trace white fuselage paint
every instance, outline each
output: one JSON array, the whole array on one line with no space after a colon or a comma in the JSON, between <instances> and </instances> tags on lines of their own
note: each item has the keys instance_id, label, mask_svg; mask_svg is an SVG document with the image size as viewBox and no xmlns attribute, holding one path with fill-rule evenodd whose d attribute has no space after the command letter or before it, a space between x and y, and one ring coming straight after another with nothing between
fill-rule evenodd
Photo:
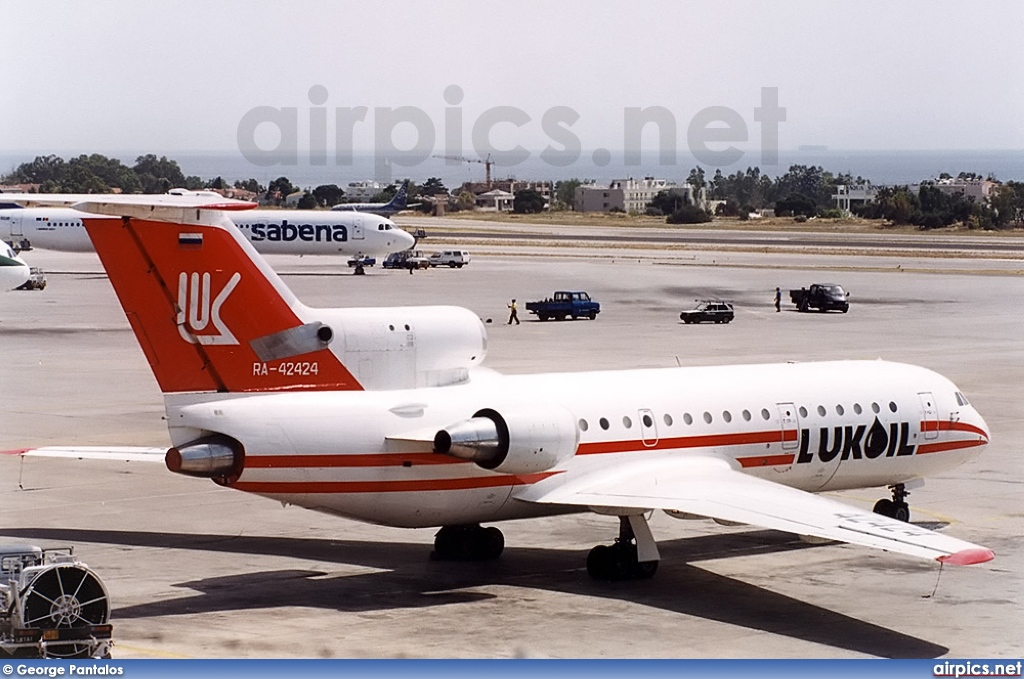
<instances>
[{"instance_id":1,"label":"white fuselage paint","mask_svg":"<svg viewBox=\"0 0 1024 679\"><path fill-rule=\"evenodd\" d=\"M410 527L471 523L566 512L574 509L519 501L515 496L544 477L560 473L567 482L577 475L620 462L698 454L727 458L747 473L802 490L815 492L901 483L950 469L979 454L989 438L986 423L949 380L925 368L883 361L846 361L507 376L474 367L465 383L444 387L373 391L257 394L170 394L165 396L172 442L181 446L205 432L221 432L243 443L246 467L230 487L316 510L374 523ZM471 417L484 408L509 413L527 406L571 411L578 443L575 454L543 474L518 476L485 470L478 465L431 452L434 432Z\"/></svg>"},{"instance_id":2,"label":"white fuselage paint","mask_svg":"<svg viewBox=\"0 0 1024 679\"><path fill-rule=\"evenodd\" d=\"M412 248L415 239L388 219L365 213L294 210L252 210L230 214L232 221L261 254L380 256ZM94 249L81 219L85 214L70 208L36 207L0 209L0 240L15 243L27 242L34 248L64 251L88 252Z\"/></svg>"},{"instance_id":3,"label":"white fuselage paint","mask_svg":"<svg viewBox=\"0 0 1024 679\"><path fill-rule=\"evenodd\" d=\"M31 273L27 263L5 243L0 243L0 290L6 291L17 288L29 280Z\"/></svg>"}]
</instances>

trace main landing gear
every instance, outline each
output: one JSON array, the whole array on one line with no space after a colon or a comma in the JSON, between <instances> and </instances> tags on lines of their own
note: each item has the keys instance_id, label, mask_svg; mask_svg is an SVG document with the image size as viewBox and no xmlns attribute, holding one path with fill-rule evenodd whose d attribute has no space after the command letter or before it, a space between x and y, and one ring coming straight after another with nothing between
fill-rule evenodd
<instances>
[{"instance_id":1,"label":"main landing gear","mask_svg":"<svg viewBox=\"0 0 1024 679\"><path fill-rule=\"evenodd\" d=\"M587 560L587 570L591 578L598 580L616 581L651 578L656 573L660 557L645 518L641 515L635 516L619 516L620 524L619 536L613 545L598 545L589 552Z\"/></svg>"},{"instance_id":2,"label":"main landing gear","mask_svg":"<svg viewBox=\"0 0 1024 679\"><path fill-rule=\"evenodd\" d=\"M885 516L905 522L909 522L910 516L909 506L904 499L911 494L906 489L905 485L901 483L888 486L892 493L892 500L886 498L878 501L873 508L873 512Z\"/></svg>"},{"instance_id":3,"label":"main landing gear","mask_svg":"<svg viewBox=\"0 0 1024 679\"><path fill-rule=\"evenodd\" d=\"M430 559L449 561L480 561L497 559L502 553L504 546L504 536L498 528L492 527L484 528L477 524L466 525L444 526L435 534L434 549Z\"/></svg>"}]
</instances>

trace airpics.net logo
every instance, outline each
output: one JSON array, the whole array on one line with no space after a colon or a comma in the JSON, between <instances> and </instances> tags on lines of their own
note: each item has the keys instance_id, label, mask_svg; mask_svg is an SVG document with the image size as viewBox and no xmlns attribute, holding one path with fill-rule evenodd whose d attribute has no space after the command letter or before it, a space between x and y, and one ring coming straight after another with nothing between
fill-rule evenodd
<instances>
[{"instance_id":1,"label":"airpics.net logo","mask_svg":"<svg viewBox=\"0 0 1024 679\"><path fill-rule=\"evenodd\" d=\"M320 84L308 88L309 108L257 106L244 113L237 126L237 146L244 158L257 167L291 167L307 163L311 166L327 166L331 154L334 166L354 166L354 138L371 126L375 181L391 182L393 167L415 167L433 156L443 156L447 165L458 166L473 154L499 167L514 168L535 155L520 143L505 143L501 148L492 140L499 125L507 138L508 126L525 133L537 123L549 143L537 154L543 163L555 168L573 165L583 158L583 141L574 129L582 115L570 106L551 106L537 117L517 106L497 106L486 109L473 120L465 120L462 104L466 93L456 84L443 89L444 111L441 131L427 112L417 106L375 107L357 106L326 107L330 92ZM752 134L745 115L727 106L709 106L698 111L685 125L685 144L691 156L704 165L723 167L738 162L746 153L732 144L749 143ZM676 166L679 136L682 128L672 111L662 106L622 108L622 163L626 168L640 166L644 154L643 141L646 128L656 130L658 163L662 166ZM786 120L786 109L779 105L778 87L761 87L760 104L752 109L751 121L759 128L760 165L778 165L779 125ZM588 153L595 167L604 167L613 162L613 152L603 147ZM396 131L404 139L415 139L410 145L395 144ZM308 140L308 150L299 150L300 130ZM467 130L472 148L469 153L463 146ZM332 154L328 138L332 132L335 141Z\"/></svg>"}]
</instances>

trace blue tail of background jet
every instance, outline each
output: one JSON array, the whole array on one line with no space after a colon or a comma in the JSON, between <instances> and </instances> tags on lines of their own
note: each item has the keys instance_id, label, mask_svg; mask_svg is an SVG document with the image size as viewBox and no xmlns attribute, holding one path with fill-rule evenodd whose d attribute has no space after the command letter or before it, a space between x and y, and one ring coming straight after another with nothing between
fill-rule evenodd
<instances>
[{"instance_id":1,"label":"blue tail of background jet","mask_svg":"<svg viewBox=\"0 0 1024 679\"><path fill-rule=\"evenodd\" d=\"M384 217L389 217L398 212L408 208L407 200L409 180L407 179L402 184L395 195L392 200L386 203L344 203L333 206L332 210L364 212Z\"/></svg>"}]
</instances>

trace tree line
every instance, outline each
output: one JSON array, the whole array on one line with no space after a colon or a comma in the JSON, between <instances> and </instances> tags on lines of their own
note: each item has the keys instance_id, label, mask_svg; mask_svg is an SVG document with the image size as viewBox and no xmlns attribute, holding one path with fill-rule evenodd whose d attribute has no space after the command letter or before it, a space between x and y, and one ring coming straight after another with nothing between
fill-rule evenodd
<instances>
[{"instance_id":1,"label":"tree line","mask_svg":"<svg viewBox=\"0 0 1024 679\"><path fill-rule=\"evenodd\" d=\"M286 197L301 190L282 175L264 187L254 178L227 183L221 176L211 180L185 175L175 160L153 154L139 155L131 167L100 154L82 155L66 160L55 155L39 156L0 178L2 184L38 184L40 193L105 193L109 192L161 194L179 186L190 190L235 188L249 191L270 202L282 205ZM831 199L840 185L855 186L869 183L862 177L844 173L834 174L819 166L793 165L783 174L773 178L754 166L726 175L718 168L710 178L701 166L691 169L686 181L697 192L704 190L708 199L719 202L714 215L743 218L755 211L771 207L777 216L812 217L842 217ZM960 223L971 228L1003 228L1024 226L1024 183L1011 181L997 185L989 201L982 203L960 194L950 194L925 181L916 191L907 186L879 187L875 201L852 209L858 216L928 229ZM648 214L666 216L669 223L694 223L710 220L712 215L692 205L681 204L678 195L670 191L658 194L648 207ZM334 184L325 184L302 192L298 208L330 207L346 200L345 190ZM422 184L410 181L408 197L421 210L428 213L434 205L427 198L451 194L440 178L430 177ZM555 182L551 209L572 209L575 189L586 181L572 179ZM516 212L540 212L544 207L544 199L533 190L518 191L513 204ZM464 191L448 200L449 210L471 209L475 204L475 195ZM373 202L388 202L398 190L394 183L369 199ZM957 180L981 180L980 174L961 172ZM951 175L943 173L938 179L952 179Z\"/></svg>"}]
</instances>

